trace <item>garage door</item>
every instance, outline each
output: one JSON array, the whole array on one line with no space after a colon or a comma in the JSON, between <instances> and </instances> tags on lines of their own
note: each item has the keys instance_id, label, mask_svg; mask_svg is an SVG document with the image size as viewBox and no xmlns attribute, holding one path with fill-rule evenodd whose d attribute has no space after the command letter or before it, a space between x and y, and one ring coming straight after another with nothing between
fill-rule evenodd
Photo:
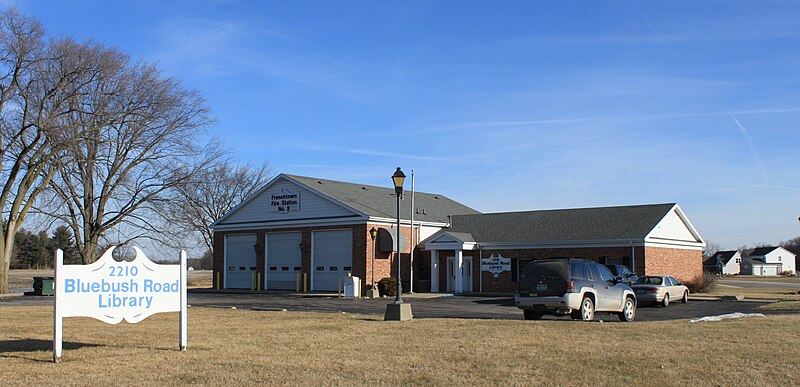
<instances>
[{"instance_id":1,"label":"garage door","mask_svg":"<svg viewBox=\"0 0 800 387\"><path fill-rule=\"evenodd\" d=\"M229 235L225 237L225 260L226 264L225 283L225 288L251 289L252 283L253 273L256 273L256 255L254 247L256 243L256 234L249 234L247 235Z\"/></svg>"},{"instance_id":2,"label":"garage door","mask_svg":"<svg viewBox=\"0 0 800 387\"><path fill-rule=\"evenodd\" d=\"M771 266L763 265L765 266L761 266L762 270L762 275L778 275L778 267L769 265Z\"/></svg>"},{"instance_id":3,"label":"garage door","mask_svg":"<svg viewBox=\"0 0 800 387\"><path fill-rule=\"evenodd\" d=\"M346 276L348 272L352 272L352 230L337 230L335 231L317 231L313 232L313 248L312 267L313 278L312 282L313 286L312 290L323 291L334 291L338 290L340 279Z\"/></svg>"},{"instance_id":4,"label":"garage door","mask_svg":"<svg viewBox=\"0 0 800 387\"><path fill-rule=\"evenodd\" d=\"M292 232L290 233L267 233L267 239L266 274L267 280L266 285L268 289L285 290L296 290L297 275L301 273L301 254L300 245L302 236L300 232Z\"/></svg>"}]
</instances>

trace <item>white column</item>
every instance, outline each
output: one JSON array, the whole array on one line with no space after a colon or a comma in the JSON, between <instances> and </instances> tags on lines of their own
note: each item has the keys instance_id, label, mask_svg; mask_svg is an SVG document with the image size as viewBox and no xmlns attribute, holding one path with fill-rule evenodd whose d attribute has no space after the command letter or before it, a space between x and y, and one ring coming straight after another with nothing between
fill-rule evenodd
<instances>
[{"instance_id":1,"label":"white column","mask_svg":"<svg viewBox=\"0 0 800 387\"><path fill-rule=\"evenodd\" d=\"M454 266L455 286L455 293L458 294L463 293L463 276L462 272L463 268L463 254L462 250L455 250Z\"/></svg>"},{"instance_id":2,"label":"white column","mask_svg":"<svg viewBox=\"0 0 800 387\"><path fill-rule=\"evenodd\" d=\"M431 263L430 267L431 277L431 292L435 293L439 291L439 259L438 250L431 250Z\"/></svg>"}]
</instances>

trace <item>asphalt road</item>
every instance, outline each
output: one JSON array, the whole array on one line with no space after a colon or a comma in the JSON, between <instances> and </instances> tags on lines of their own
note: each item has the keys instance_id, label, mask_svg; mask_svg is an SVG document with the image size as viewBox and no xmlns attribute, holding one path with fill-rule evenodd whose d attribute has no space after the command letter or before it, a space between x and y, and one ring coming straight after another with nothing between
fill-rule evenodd
<instances>
[{"instance_id":1,"label":"asphalt road","mask_svg":"<svg viewBox=\"0 0 800 387\"><path fill-rule=\"evenodd\" d=\"M260 310L275 310L347 313L383 315L388 303L393 302L394 298L374 299L342 299L335 296L314 294L302 295L288 293L240 294L193 290L189 295L189 304L194 307L212 307ZM522 312L513 305L513 299L506 297L484 297L411 295L403 298L406 302L412 304L414 318L457 318L480 319L522 319ZM755 310L763 302L691 300L687 304L675 303L666 308L653 305L640 305L637 309L636 321L688 320L695 318L739 312L744 313L753 313L776 314L781 313ZM52 297L18 296L0 298L0 306L50 306L53 302ZM597 314L594 319L612 322L620 321L616 316L605 314ZM557 319L568 320L570 318L562 317ZM556 319L547 315L545 319Z\"/></svg>"}]
</instances>

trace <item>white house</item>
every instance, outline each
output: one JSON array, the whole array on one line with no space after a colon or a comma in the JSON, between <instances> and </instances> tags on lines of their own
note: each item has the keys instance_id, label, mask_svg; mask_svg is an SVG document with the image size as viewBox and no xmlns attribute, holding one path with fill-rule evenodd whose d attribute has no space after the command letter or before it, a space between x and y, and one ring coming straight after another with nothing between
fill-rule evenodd
<instances>
[{"instance_id":1,"label":"white house","mask_svg":"<svg viewBox=\"0 0 800 387\"><path fill-rule=\"evenodd\" d=\"M743 273L755 275L778 275L784 272L796 273L795 260L795 254L794 254L782 247L760 247L755 249L750 253L743 266Z\"/></svg>"},{"instance_id":2,"label":"white house","mask_svg":"<svg viewBox=\"0 0 800 387\"><path fill-rule=\"evenodd\" d=\"M704 271L717 274L728 275L740 274L742 259L740 252L736 250L731 250L729 251L719 251L713 256L704 261Z\"/></svg>"}]
</instances>

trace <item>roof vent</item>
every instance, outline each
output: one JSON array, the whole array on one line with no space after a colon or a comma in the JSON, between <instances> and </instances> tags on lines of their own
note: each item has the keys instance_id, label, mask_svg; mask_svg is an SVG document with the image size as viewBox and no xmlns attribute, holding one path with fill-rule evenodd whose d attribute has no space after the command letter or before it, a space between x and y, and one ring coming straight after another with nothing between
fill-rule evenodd
<instances>
[{"instance_id":1,"label":"roof vent","mask_svg":"<svg viewBox=\"0 0 800 387\"><path fill-rule=\"evenodd\" d=\"M367 190L367 187L363 186L360 188L363 190Z\"/></svg>"},{"instance_id":2,"label":"roof vent","mask_svg":"<svg viewBox=\"0 0 800 387\"><path fill-rule=\"evenodd\" d=\"M439 196L433 196L434 199L439 199Z\"/></svg>"},{"instance_id":3,"label":"roof vent","mask_svg":"<svg viewBox=\"0 0 800 387\"><path fill-rule=\"evenodd\" d=\"M318 180L317 183L320 184L324 184L322 181Z\"/></svg>"}]
</instances>

